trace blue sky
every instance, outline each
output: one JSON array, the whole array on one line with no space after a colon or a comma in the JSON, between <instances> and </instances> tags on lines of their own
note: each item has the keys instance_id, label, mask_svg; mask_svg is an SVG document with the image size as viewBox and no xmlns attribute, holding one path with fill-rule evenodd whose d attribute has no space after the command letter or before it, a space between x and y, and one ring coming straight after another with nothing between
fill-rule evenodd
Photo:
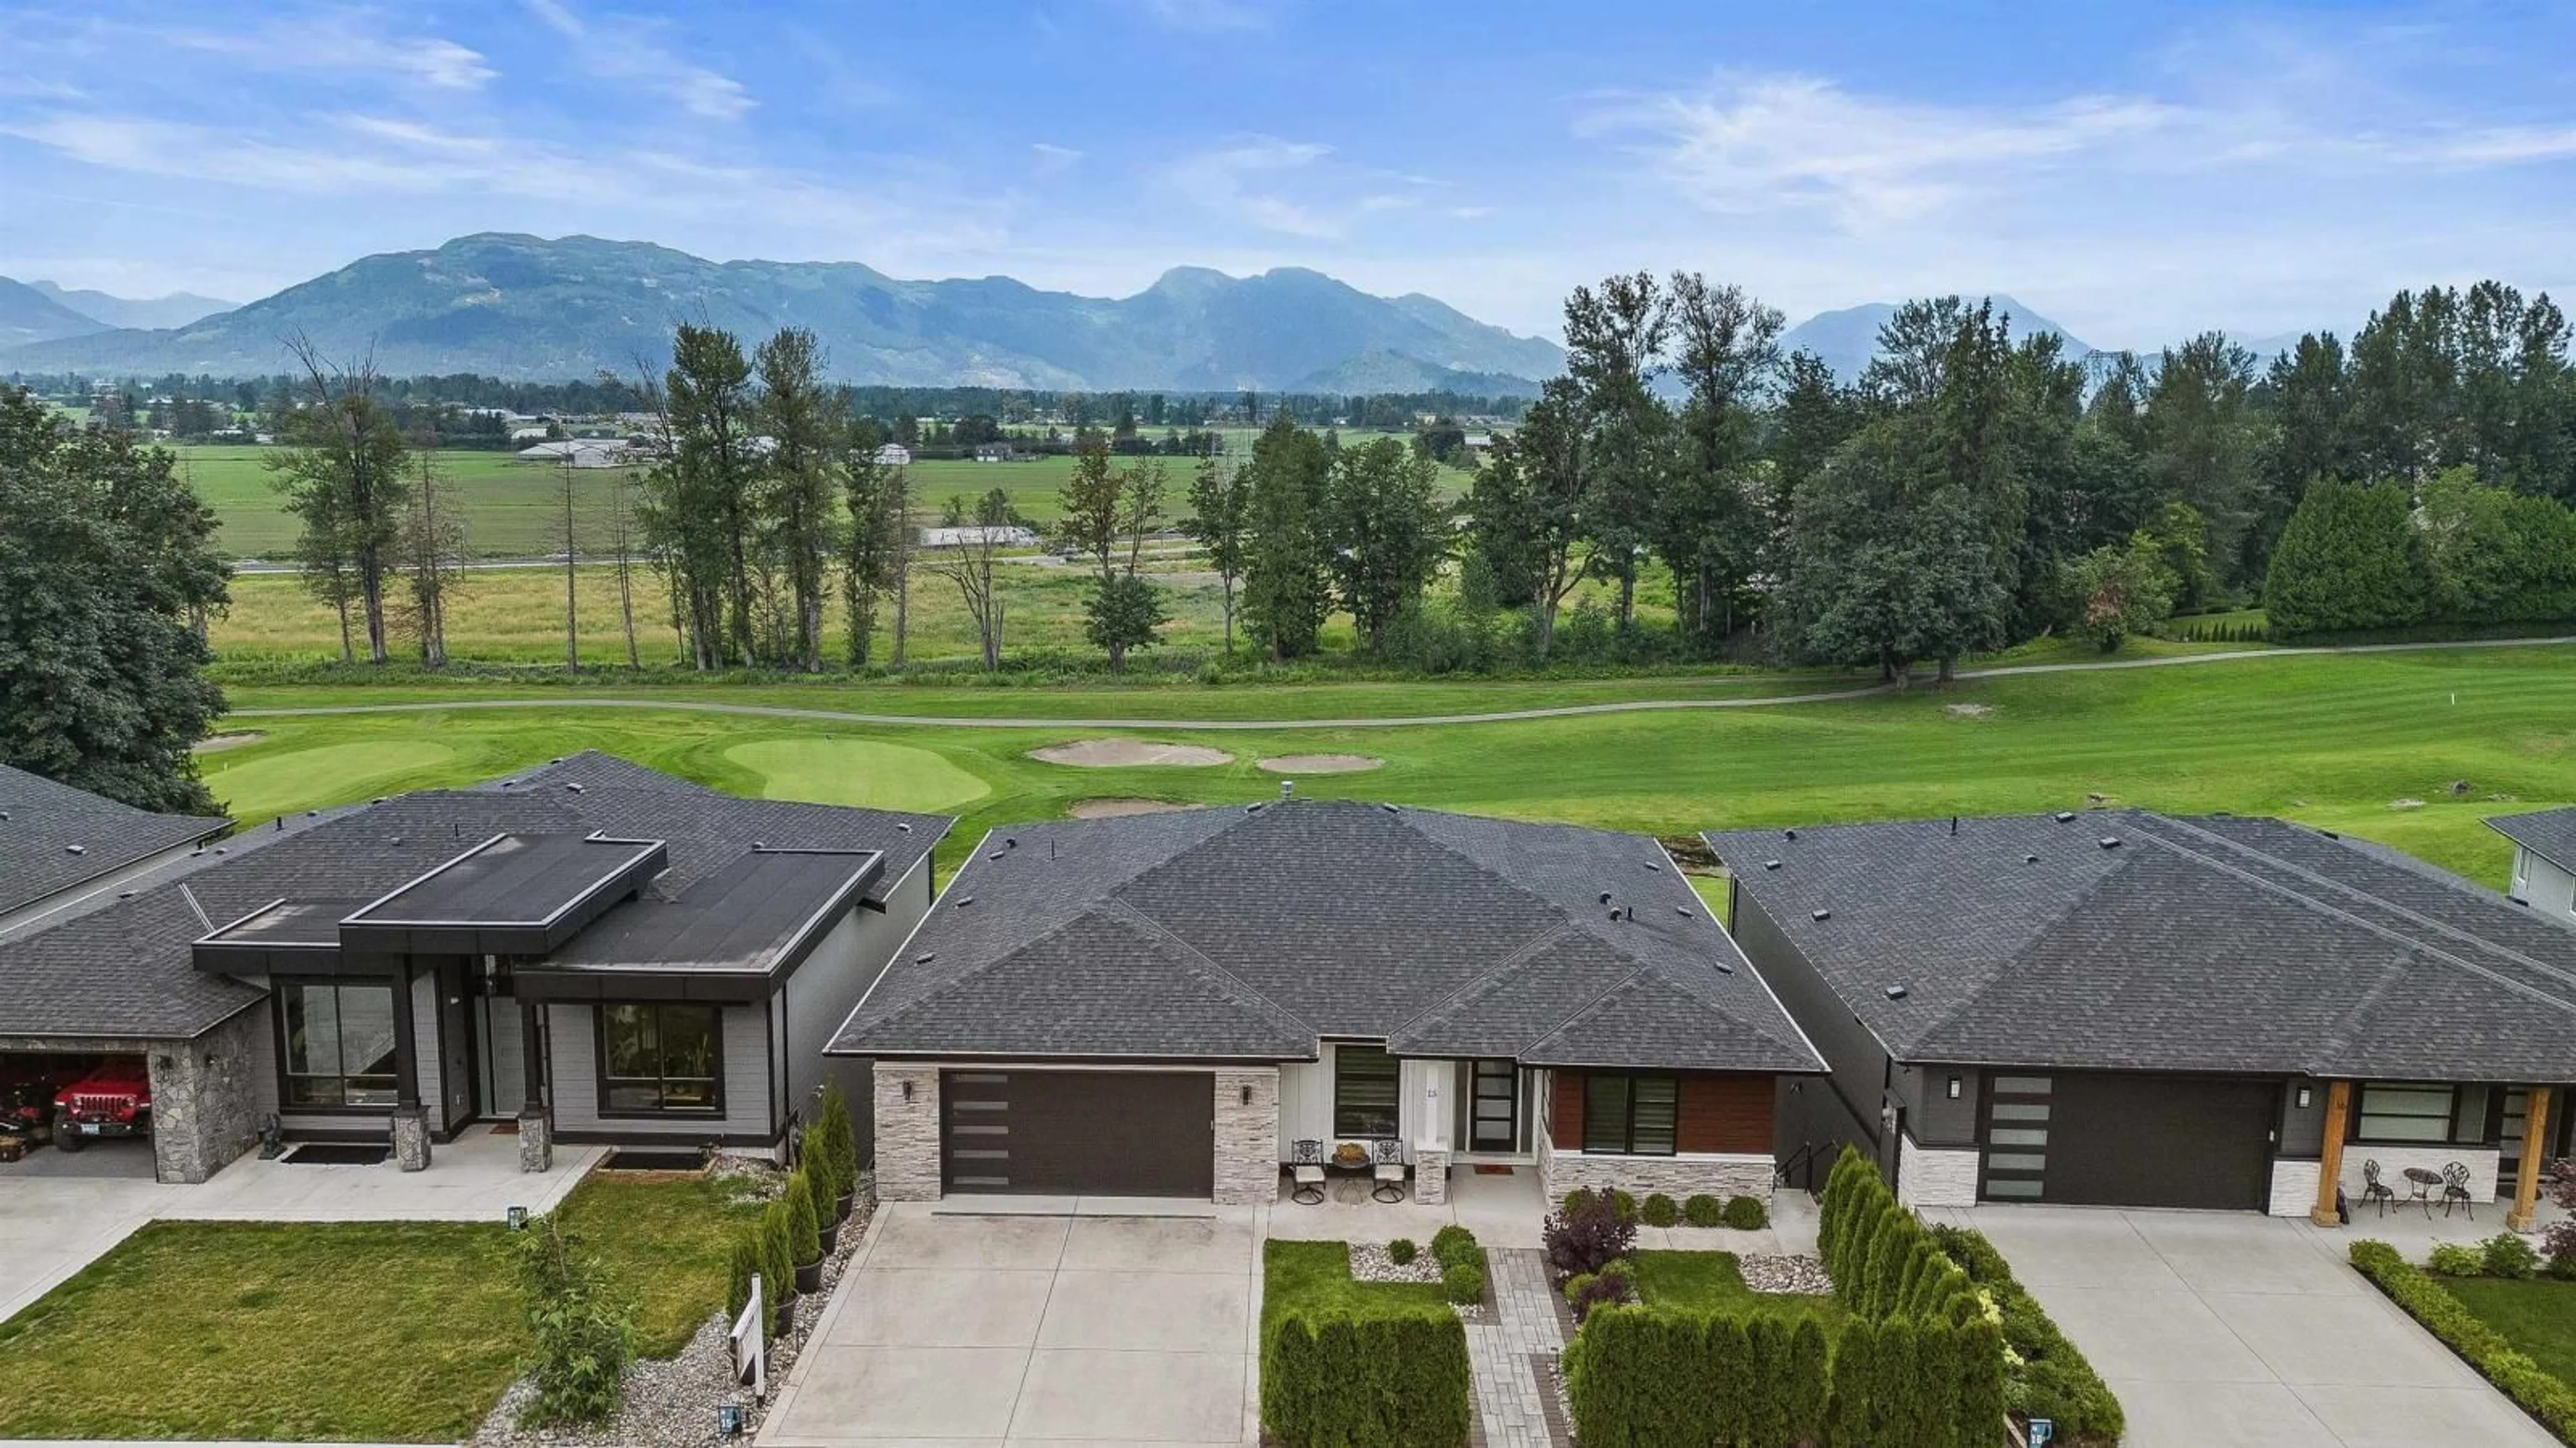
<instances>
[{"instance_id":1,"label":"blue sky","mask_svg":"<svg viewBox=\"0 0 2576 1448\"><path fill-rule=\"evenodd\" d=\"M637 237L708 256L861 260L897 276L1012 275L1042 286L1124 295L1173 265L1318 267L1376 292L1424 291L1519 331L1551 331L1565 289L1617 269L1688 267L1743 284L1797 317L1827 307L1943 291L2006 290L2098 345L2154 345L2211 325L2251 336L2355 321L2396 287L2497 275L2528 289L2576 293L2576 6L2256 8L2210 5L1365 4L1261 0L1087 0L661 5L585 0L460 4L0 4L0 273L139 295L181 288L248 299L375 251L420 248L477 229Z\"/></svg>"}]
</instances>

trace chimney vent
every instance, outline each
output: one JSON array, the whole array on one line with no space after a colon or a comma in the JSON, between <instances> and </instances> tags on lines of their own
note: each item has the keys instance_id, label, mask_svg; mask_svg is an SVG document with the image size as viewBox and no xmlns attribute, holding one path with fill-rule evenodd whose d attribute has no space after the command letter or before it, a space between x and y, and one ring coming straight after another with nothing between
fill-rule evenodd
<instances>
[{"instance_id":1,"label":"chimney vent","mask_svg":"<svg viewBox=\"0 0 2576 1448\"><path fill-rule=\"evenodd\" d=\"M1280 788L1280 796L1283 801L1293 797L1295 782L1291 780L1282 780Z\"/></svg>"},{"instance_id":2,"label":"chimney vent","mask_svg":"<svg viewBox=\"0 0 2576 1448\"><path fill-rule=\"evenodd\" d=\"M1820 922L1829 920L1831 916L1830 909L1820 909L1811 912L1811 919Z\"/></svg>"}]
</instances>

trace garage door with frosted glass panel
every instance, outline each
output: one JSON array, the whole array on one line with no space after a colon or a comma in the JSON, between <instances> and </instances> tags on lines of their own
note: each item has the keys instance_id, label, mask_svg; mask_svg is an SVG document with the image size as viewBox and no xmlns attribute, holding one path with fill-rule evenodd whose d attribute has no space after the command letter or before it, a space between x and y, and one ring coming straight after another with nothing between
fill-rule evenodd
<instances>
[{"instance_id":1,"label":"garage door with frosted glass panel","mask_svg":"<svg viewBox=\"0 0 2576 1448\"><path fill-rule=\"evenodd\" d=\"M943 1183L947 1191L1208 1197L1213 1193L1213 1080L1207 1073L1056 1071L951 1071L943 1073Z\"/></svg>"},{"instance_id":2,"label":"garage door with frosted glass panel","mask_svg":"<svg viewBox=\"0 0 2576 1448\"><path fill-rule=\"evenodd\" d=\"M2190 1077L2098 1074L1994 1074L1987 1081L1980 1195L1987 1200L2101 1205L2261 1210L2267 1204L2273 1124L2279 1111L2277 1082Z\"/></svg>"}]
</instances>

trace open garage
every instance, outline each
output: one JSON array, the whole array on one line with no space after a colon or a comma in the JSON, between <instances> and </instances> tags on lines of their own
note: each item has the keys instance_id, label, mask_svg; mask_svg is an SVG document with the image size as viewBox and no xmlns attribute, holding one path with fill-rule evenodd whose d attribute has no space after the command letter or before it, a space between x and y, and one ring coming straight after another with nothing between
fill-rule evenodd
<instances>
[{"instance_id":1,"label":"open garage","mask_svg":"<svg viewBox=\"0 0 2576 1448\"><path fill-rule=\"evenodd\" d=\"M31 1176L87 1176L150 1179L155 1175L149 1113L148 1062L140 1055L103 1050L54 1049L0 1051L0 1179Z\"/></svg>"}]
</instances>

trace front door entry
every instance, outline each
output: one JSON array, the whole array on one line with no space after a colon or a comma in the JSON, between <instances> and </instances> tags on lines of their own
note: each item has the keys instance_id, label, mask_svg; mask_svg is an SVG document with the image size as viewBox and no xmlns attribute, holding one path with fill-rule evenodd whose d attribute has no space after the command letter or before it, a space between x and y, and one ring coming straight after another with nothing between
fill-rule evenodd
<instances>
[{"instance_id":1,"label":"front door entry","mask_svg":"<svg viewBox=\"0 0 2576 1448\"><path fill-rule=\"evenodd\" d=\"M445 1099L445 1120L450 1131L478 1115L479 1086L475 1029L477 1012L466 994L470 984L464 971L451 965L439 969L432 978L439 995L440 1036L442 1041L441 1084Z\"/></svg>"},{"instance_id":2,"label":"front door entry","mask_svg":"<svg viewBox=\"0 0 2576 1448\"><path fill-rule=\"evenodd\" d=\"M1518 1149L1518 1105L1519 1083L1516 1063L1507 1059L1484 1059L1474 1062L1472 1087L1469 1149L1480 1152L1508 1153Z\"/></svg>"}]
</instances>

